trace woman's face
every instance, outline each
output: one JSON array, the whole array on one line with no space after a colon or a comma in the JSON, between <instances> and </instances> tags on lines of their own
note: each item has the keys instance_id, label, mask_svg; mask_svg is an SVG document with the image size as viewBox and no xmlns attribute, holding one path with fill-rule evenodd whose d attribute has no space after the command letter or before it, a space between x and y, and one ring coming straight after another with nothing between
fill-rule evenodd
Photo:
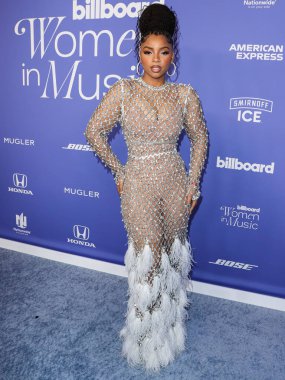
<instances>
[{"instance_id":1,"label":"woman's face","mask_svg":"<svg viewBox=\"0 0 285 380\"><path fill-rule=\"evenodd\" d=\"M144 69L144 73L143 77L151 80L163 78L169 67L174 56L172 46L164 35L158 35L150 34L146 39L140 46L140 58L142 65Z\"/></svg>"}]
</instances>

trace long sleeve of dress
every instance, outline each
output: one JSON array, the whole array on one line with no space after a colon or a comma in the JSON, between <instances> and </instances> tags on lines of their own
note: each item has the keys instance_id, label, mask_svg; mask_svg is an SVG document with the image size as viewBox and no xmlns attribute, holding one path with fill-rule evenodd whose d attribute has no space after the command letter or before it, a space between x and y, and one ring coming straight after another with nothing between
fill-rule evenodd
<instances>
[{"instance_id":1,"label":"long sleeve of dress","mask_svg":"<svg viewBox=\"0 0 285 380\"><path fill-rule=\"evenodd\" d=\"M124 167L116 155L112 150L110 145L107 140L107 136L116 124L117 122L121 123L122 113L122 109L123 79L120 79L111 86L108 91L103 97L89 120L84 133L87 142L93 149L96 156L96 153L106 167L110 168L115 180L117 185L119 180L124 178Z\"/></svg>"},{"instance_id":2,"label":"long sleeve of dress","mask_svg":"<svg viewBox=\"0 0 285 380\"><path fill-rule=\"evenodd\" d=\"M184 127L191 143L190 152L190 159L188 181L188 194L199 196L199 191L201 175L205 163L208 147L208 132L205 121L204 116L199 97L196 91L189 85L188 88L188 93L186 98L184 114Z\"/></svg>"}]
</instances>

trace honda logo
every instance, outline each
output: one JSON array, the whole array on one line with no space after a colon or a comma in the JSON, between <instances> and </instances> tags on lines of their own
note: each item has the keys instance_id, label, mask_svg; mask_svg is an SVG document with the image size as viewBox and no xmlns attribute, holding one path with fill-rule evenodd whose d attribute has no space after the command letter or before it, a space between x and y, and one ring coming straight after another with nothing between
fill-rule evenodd
<instances>
[{"instance_id":1,"label":"honda logo","mask_svg":"<svg viewBox=\"0 0 285 380\"><path fill-rule=\"evenodd\" d=\"M90 229L86 226L78 225L74 225L73 227L73 231L74 237L78 239L87 240L89 239Z\"/></svg>"},{"instance_id":2,"label":"honda logo","mask_svg":"<svg viewBox=\"0 0 285 380\"><path fill-rule=\"evenodd\" d=\"M14 186L22 188L26 188L27 186L27 175L19 173L14 173L13 176L13 180Z\"/></svg>"}]
</instances>

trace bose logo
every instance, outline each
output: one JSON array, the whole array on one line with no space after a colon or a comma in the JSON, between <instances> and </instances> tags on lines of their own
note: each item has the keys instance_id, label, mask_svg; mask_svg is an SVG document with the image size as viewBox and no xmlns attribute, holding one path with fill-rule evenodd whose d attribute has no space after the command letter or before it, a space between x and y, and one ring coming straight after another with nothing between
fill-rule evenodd
<instances>
[{"instance_id":1,"label":"bose logo","mask_svg":"<svg viewBox=\"0 0 285 380\"><path fill-rule=\"evenodd\" d=\"M13 176L13 180L14 186L22 188L26 188L27 186L27 175L18 173L14 173Z\"/></svg>"},{"instance_id":2,"label":"bose logo","mask_svg":"<svg viewBox=\"0 0 285 380\"><path fill-rule=\"evenodd\" d=\"M75 238L83 240L88 240L89 238L90 233L90 229L86 226L78 225L74 225L73 228L73 233Z\"/></svg>"},{"instance_id":3,"label":"bose logo","mask_svg":"<svg viewBox=\"0 0 285 380\"><path fill-rule=\"evenodd\" d=\"M247 270L251 270L254 267L258 267L257 265L241 263L223 259L218 259L214 262L210 262L209 260L209 263L219 265L231 267L239 269Z\"/></svg>"}]
</instances>

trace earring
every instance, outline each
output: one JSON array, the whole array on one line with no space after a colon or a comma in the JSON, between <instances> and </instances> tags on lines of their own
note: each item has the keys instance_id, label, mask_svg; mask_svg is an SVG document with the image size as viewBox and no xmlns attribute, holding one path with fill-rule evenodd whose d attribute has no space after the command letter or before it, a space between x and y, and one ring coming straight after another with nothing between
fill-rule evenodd
<instances>
[{"instance_id":1,"label":"earring","mask_svg":"<svg viewBox=\"0 0 285 380\"><path fill-rule=\"evenodd\" d=\"M142 73L139 73L139 64L142 62L138 62L138 64L136 66L136 70L138 75L141 76L143 75L144 71L143 69Z\"/></svg>"},{"instance_id":2,"label":"earring","mask_svg":"<svg viewBox=\"0 0 285 380\"><path fill-rule=\"evenodd\" d=\"M170 74L169 74L168 70L167 72L168 76L173 76L175 74L176 70L176 66L174 62L170 62L173 64L174 68L173 72Z\"/></svg>"}]
</instances>

